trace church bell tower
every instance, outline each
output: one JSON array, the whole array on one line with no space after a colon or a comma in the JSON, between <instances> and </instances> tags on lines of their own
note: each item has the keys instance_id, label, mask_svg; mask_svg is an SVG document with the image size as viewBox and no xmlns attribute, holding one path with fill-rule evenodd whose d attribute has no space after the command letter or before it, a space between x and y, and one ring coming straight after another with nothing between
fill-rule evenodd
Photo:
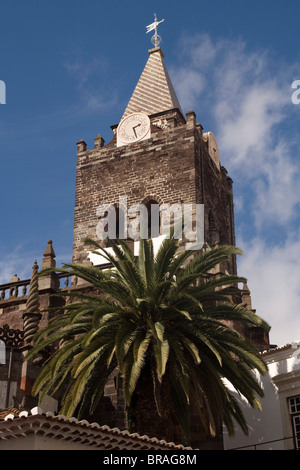
<instances>
[{"instance_id":1,"label":"church bell tower","mask_svg":"<svg viewBox=\"0 0 300 470\"><path fill-rule=\"evenodd\" d=\"M148 51L149 56L145 66L119 123L111 126L113 133L112 140L106 144L100 134L94 139L94 148L88 149L83 139L77 143L77 170L73 250L73 262L97 264L99 257L92 257L83 241L88 237L99 241L99 225L105 213L98 208L112 206L116 208L118 218L123 209L121 201L126 200L127 206L144 205L149 208L154 204L161 205L202 205L204 209L203 231L204 241L211 246L218 244L235 244L232 186L232 181L220 163L218 145L212 132L203 132L202 126L197 120L195 112L191 110L184 115L167 70L157 31L158 22L155 16L155 22L147 27L149 31L156 30L152 40L154 47ZM237 272L234 258L224 267L229 274ZM161 234L161 226L157 234L157 240Z\"/></svg>"}]
</instances>

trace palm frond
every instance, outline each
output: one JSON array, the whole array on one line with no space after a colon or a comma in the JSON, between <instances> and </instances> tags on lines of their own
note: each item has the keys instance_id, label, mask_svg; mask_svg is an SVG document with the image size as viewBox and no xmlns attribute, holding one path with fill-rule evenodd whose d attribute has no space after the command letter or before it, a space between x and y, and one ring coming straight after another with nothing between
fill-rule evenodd
<instances>
[{"instance_id":1,"label":"palm frond","mask_svg":"<svg viewBox=\"0 0 300 470\"><path fill-rule=\"evenodd\" d=\"M233 432L236 422L244 432L249 431L236 395L242 396L250 406L259 407L263 390L252 369L262 374L266 373L266 366L254 345L232 325L261 328L268 332L269 325L252 311L236 303L242 291L237 286L247 280L243 277L224 274L222 267L229 259L242 253L239 249L230 246L210 247L204 246L201 252L182 250L172 231L170 238L164 239L155 257L152 240L139 240L139 257L135 256L124 240L110 241L110 251L91 239L86 240L93 250L105 258L111 268L103 270L93 266L71 263L50 271L75 276L83 280L92 292L72 289L61 297L70 301L55 309L47 327L36 334L33 347L28 354L28 359L52 346L52 352L34 386L34 393L54 394L60 398L62 405L61 411L70 417L74 412L79 416L95 410L112 375L121 374L123 393L128 409L132 408L145 383L152 388L152 398L157 419L163 419L165 408L170 410L169 416L174 416L188 440L191 407L197 411L200 424L213 436L216 431L216 423L223 419L229 433Z\"/></svg>"}]
</instances>

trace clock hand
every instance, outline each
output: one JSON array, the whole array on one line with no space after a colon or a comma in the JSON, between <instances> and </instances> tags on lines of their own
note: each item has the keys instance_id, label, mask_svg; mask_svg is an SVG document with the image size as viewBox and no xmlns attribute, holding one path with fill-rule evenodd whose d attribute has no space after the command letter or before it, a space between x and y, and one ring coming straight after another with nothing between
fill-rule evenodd
<instances>
[{"instance_id":1,"label":"clock hand","mask_svg":"<svg viewBox=\"0 0 300 470\"><path fill-rule=\"evenodd\" d=\"M137 136L135 129L140 126L141 126L141 123L140 123L135 126L133 126L133 131L135 135L136 138Z\"/></svg>"}]
</instances>

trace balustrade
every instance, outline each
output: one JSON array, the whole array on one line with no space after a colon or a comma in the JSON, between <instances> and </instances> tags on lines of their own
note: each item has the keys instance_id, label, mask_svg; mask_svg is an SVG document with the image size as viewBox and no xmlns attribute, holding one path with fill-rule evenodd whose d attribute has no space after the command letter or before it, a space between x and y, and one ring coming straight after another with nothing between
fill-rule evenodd
<instances>
[{"instance_id":1,"label":"balustrade","mask_svg":"<svg viewBox=\"0 0 300 470\"><path fill-rule=\"evenodd\" d=\"M4 301L4 300L16 298L28 295L29 287L30 283L30 279L26 279L21 281L20 280L7 283L0 286L0 301Z\"/></svg>"},{"instance_id":2,"label":"balustrade","mask_svg":"<svg viewBox=\"0 0 300 470\"><path fill-rule=\"evenodd\" d=\"M20 299L23 297L28 296L29 293L30 279L23 280L14 280L8 283L0 285L0 303L7 300L12 299ZM70 287L77 286L77 278L73 276L61 273L57 275L58 285L57 290L64 289Z\"/></svg>"}]
</instances>

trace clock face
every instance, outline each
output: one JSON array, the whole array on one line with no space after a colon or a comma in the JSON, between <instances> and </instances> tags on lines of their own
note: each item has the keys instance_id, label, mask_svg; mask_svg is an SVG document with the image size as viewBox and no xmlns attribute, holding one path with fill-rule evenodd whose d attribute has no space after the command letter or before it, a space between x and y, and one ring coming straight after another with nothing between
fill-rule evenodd
<instances>
[{"instance_id":1,"label":"clock face","mask_svg":"<svg viewBox=\"0 0 300 470\"><path fill-rule=\"evenodd\" d=\"M120 143L122 145L139 141L149 136L150 126L150 119L146 114L142 113L135 113L128 116L119 124L117 133L118 135L118 140Z\"/></svg>"}]
</instances>

